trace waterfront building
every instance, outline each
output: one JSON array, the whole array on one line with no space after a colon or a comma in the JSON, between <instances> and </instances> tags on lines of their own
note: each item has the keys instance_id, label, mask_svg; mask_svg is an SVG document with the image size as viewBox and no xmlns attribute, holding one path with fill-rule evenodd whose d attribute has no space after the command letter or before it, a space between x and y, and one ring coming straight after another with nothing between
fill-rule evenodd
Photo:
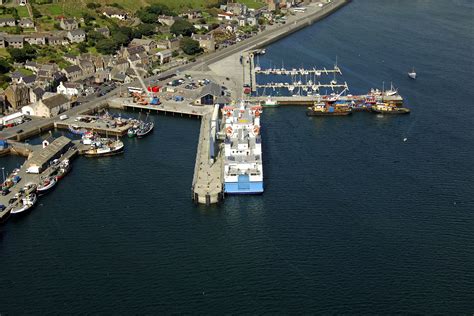
<instances>
[{"instance_id":1,"label":"waterfront building","mask_svg":"<svg viewBox=\"0 0 474 316\"><path fill-rule=\"evenodd\" d=\"M11 109L16 110L30 103L29 89L26 85L21 83L17 84L13 83L5 91L5 100L7 104Z\"/></svg>"},{"instance_id":2,"label":"waterfront building","mask_svg":"<svg viewBox=\"0 0 474 316\"><path fill-rule=\"evenodd\" d=\"M47 98L45 98L36 103L32 109L34 113L33 115L47 118L59 115L61 113L71 108L71 104L68 98L62 94L57 94Z\"/></svg>"}]
</instances>

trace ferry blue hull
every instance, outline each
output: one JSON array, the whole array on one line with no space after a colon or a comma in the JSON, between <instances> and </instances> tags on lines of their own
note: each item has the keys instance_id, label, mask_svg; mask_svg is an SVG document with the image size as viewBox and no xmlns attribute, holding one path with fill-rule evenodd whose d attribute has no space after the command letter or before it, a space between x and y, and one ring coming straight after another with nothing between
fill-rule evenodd
<instances>
[{"instance_id":1,"label":"ferry blue hull","mask_svg":"<svg viewBox=\"0 0 474 316\"><path fill-rule=\"evenodd\" d=\"M262 194L264 191L263 186L263 182L248 182L244 183L238 182L225 182L224 187L224 192L227 194Z\"/></svg>"}]
</instances>

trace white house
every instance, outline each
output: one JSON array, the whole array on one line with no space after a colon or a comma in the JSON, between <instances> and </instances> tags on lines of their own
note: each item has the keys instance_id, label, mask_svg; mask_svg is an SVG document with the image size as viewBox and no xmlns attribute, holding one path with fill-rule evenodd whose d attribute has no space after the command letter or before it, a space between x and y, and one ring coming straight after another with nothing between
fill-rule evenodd
<instances>
[{"instance_id":1,"label":"white house","mask_svg":"<svg viewBox=\"0 0 474 316\"><path fill-rule=\"evenodd\" d=\"M57 88L57 92L58 94L62 94L68 96L69 98L73 96L77 96L82 93L83 89L81 84L76 82L60 82L60 83Z\"/></svg>"},{"instance_id":2,"label":"white house","mask_svg":"<svg viewBox=\"0 0 474 316\"><path fill-rule=\"evenodd\" d=\"M172 51L170 50L164 50L159 52L156 54L158 57L161 65L162 64L166 63L170 61L171 61L172 55Z\"/></svg>"},{"instance_id":3,"label":"white house","mask_svg":"<svg viewBox=\"0 0 474 316\"><path fill-rule=\"evenodd\" d=\"M128 19L128 14L127 12L117 8L111 7L106 7L102 12L104 16L111 18L115 18L123 21Z\"/></svg>"},{"instance_id":4,"label":"white house","mask_svg":"<svg viewBox=\"0 0 474 316\"><path fill-rule=\"evenodd\" d=\"M217 18L222 21L225 20L229 21L232 20L232 19L234 15L230 12L226 12L222 13L218 13Z\"/></svg>"}]
</instances>

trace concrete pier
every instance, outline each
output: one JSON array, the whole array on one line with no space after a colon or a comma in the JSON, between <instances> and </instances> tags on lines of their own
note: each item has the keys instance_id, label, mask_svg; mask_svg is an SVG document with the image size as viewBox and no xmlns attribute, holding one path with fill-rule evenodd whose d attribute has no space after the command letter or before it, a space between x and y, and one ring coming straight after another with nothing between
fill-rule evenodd
<instances>
[{"instance_id":1,"label":"concrete pier","mask_svg":"<svg viewBox=\"0 0 474 316\"><path fill-rule=\"evenodd\" d=\"M223 158L220 150L218 155L214 161L211 161L210 156L210 142L211 120L212 112L208 112L201 120L201 125L194 172L192 187L192 195L193 201L197 204L203 204L208 205L217 203L223 199L223 179L222 175L223 171Z\"/></svg>"},{"instance_id":2,"label":"concrete pier","mask_svg":"<svg viewBox=\"0 0 474 316\"><path fill-rule=\"evenodd\" d=\"M110 119L98 119L94 117L90 117L93 120L90 122L80 121L76 119L78 117L71 117L67 119L60 121L56 121L54 124L55 128L68 130L72 126L81 129L85 129L89 131L93 131L103 135L118 136L122 136L126 134L129 128L133 126L133 124L128 122L120 126L114 126L115 122ZM90 116L80 116L83 117L88 117Z\"/></svg>"}]
</instances>

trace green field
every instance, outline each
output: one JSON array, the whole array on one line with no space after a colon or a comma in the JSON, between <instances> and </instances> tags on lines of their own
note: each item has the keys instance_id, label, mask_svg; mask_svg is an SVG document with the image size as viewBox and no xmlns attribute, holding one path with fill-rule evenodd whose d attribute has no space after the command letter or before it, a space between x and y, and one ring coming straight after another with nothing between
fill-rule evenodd
<instances>
[{"instance_id":1,"label":"green field","mask_svg":"<svg viewBox=\"0 0 474 316\"><path fill-rule=\"evenodd\" d=\"M5 58L9 58L10 56L6 49L7 48L0 48L0 57Z\"/></svg>"},{"instance_id":2,"label":"green field","mask_svg":"<svg viewBox=\"0 0 474 316\"><path fill-rule=\"evenodd\" d=\"M18 6L16 7L19 17L21 18L26 17L30 17L28 10L26 6Z\"/></svg>"},{"instance_id":3,"label":"green field","mask_svg":"<svg viewBox=\"0 0 474 316\"><path fill-rule=\"evenodd\" d=\"M261 8L266 5L265 4L265 3L259 1L253 0L238 0L238 2L245 4L248 8L257 9Z\"/></svg>"},{"instance_id":4,"label":"green field","mask_svg":"<svg viewBox=\"0 0 474 316\"><path fill-rule=\"evenodd\" d=\"M18 68L20 69L16 69L24 76L29 76L33 74L34 73L30 70L23 68Z\"/></svg>"},{"instance_id":5,"label":"green field","mask_svg":"<svg viewBox=\"0 0 474 316\"><path fill-rule=\"evenodd\" d=\"M165 4L176 12L181 12L190 9L204 9L217 4L219 0L98 0L94 1L86 0L65 0L58 3L43 5L37 5L36 7L43 12L55 16L63 14L69 16L80 16L83 12L88 10L85 7L88 2L92 2L99 3L103 6L111 5L111 4L116 3L120 5L130 12L134 12L143 7L155 3ZM250 8L260 8L265 4L256 0L239 0L237 1L245 4Z\"/></svg>"},{"instance_id":6,"label":"green field","mask_svg":"<svg viewBox=\"0 0 474 316\"><path fill-rule=\"evenodd\" d=\"M83 13L88 10L82 4L75 1L68 1L70 0L60 3L41 5L37 5L36 8L44 15L48 15L54 17L62 15L72 17L81 17Z\"/></svg>"}]
</instances>

